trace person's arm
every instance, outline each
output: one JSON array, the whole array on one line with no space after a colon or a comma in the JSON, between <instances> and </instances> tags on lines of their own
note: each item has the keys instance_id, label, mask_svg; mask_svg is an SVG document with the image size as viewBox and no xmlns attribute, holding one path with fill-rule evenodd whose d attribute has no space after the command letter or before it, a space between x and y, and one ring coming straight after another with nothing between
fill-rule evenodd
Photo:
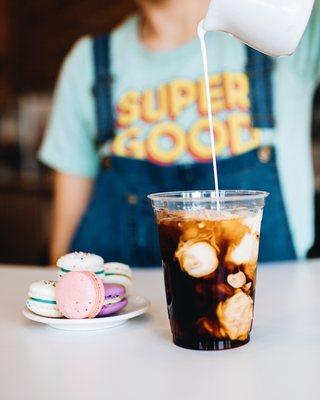
<instances>
[{"instance_id":1,"label":"person's arm","mask_svg":"<svg viewBox=\"0 0 320 400\"><path fill-rule=\"evenodd\" d=\"M63 64L55 90L52 113L47 127L46 134L39 153L39 159L46 165L54 171L54 198L51 223L51 239L49 245L50 260L51 264L55 264L58 257L67 252L73 235L86 208L92 189L92 184L98 169L99 159L95 143L95 136L96 128L92 90L94 83L94 71L92 57L92 42L90 38L83 38L77 42L70 51Z\"/></svg>"},{"instance_id":2,"label":"person's arm","mask_svg":"<svg viewBox=\"0 0 320 400\"><path fill-rule=\"evenodd\" d=\"M93 182L93 178L85 178L69 174L58 172L54 172L54 190L53 209L50 248L50 264L55 265L58 258L68 252L70 242L83 214L86 209L92 190Z\"/></svg>"}]
</instances>

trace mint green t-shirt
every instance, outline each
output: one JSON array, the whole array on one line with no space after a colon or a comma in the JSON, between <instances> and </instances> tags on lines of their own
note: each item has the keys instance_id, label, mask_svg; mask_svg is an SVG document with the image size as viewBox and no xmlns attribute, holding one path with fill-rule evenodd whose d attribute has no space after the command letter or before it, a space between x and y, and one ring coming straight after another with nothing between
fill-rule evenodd
<instances>
[{"instance_id":1,"label":"mint green t-shirt","mask_svg":"<svg viewBox=\"0 0 320 400\"><path fill-rule=\"evenodd\" d=\"M273 145L277 148L280 179L297 253L302 257L313 243L313 179L310 132L313 94L320 77L320 8L317 2L307 31L297 51L292 57L276 59L273 78L276 130L261 130L252 128L250 113L249 82L246 73L246 47L235 39L223 33L207 33L207 42L212 100L215 123L217 154L220 159L244 153L262 145ZM116 130L114 139L103 147L101 153L146 160L161 165L168 165L210 161L211 156L200 45L197 39L173 51L151 52L145 49L139 40L138 29L139 19L135 14L111 33L111 71L113 76L112 91L115 114ZM95 141L97 129L93 94L94 74L92 38L84 37L76 43L64 61L54 95L54 105L46 136L40 151L40 160L55 170L86 177L94 177L97 172L101 155L96 152Z\"/></svg>"}]
</instances>

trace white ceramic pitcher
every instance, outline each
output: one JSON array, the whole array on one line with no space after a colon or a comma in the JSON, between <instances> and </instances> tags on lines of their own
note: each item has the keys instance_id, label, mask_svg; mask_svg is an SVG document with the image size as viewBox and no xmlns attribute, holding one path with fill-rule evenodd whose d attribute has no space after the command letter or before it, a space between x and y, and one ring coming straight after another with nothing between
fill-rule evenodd
<instances>
[{"instance_id":1,"label":"white ceramic pitcher","mask_svg":"<svg viewBox=\"0 0 320 400\"><path fill-rule=\"evenodd\" d=\"M296 49L302 37L305 30L313 8L314 0L211 0L208 12L203 22L203 28L207 31L222 31L231 34L250 46L268 55L275 56L291 55Z\"/></svg>"}]
</instances>

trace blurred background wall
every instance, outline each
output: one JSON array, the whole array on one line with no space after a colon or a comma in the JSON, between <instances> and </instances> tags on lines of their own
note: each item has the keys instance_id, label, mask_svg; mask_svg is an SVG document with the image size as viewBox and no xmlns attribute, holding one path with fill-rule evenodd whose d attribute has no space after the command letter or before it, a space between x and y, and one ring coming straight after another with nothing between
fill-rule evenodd
<instances>
[{"instance_id":1,"label":"blurred background wall","mask_svg":"<svg viewBox=\"0 0 320 400\"><path fill-rule=\"evenodd\" d=\"M9 15L6 17L8 28L12 32L6 35L14 45L11 55L14 67L9 69L13 73L15 87L19 92L48 90L52 89L55 78L63 57L74 41L80 36L87 33L94 34L105 32L121 21L124 16L134 9L134 4L132 0L22 0L0 0Z\"/></svg>"},{"instance_id":2,"label":"blurred background wall","mask_svg":"<svg viewBox=\"0 0 320 400\"><path fill-rule=\"evenodd\" d=\"M50 175L36 160L35 155L42 137L51 105L52 92L62 59L77 38L85 34L95 34L107 31L119 22L135 8L132 0L0 0L0 220L1 224L0 235L0 263L47 264L47 247L49 239L49 230L51 195L51 182ZM319 142L320 122L320 90L315 98L313 135L314 141L315 167L317 171L316 193L320 193L320 172L319 168L320 152ZM310 256L320 256L320 236L318 231L316 243L310 251ZM320 228L320 211L314 226ZM315 195L320 200L320 194Z\"/></svg>"}]
</instances>

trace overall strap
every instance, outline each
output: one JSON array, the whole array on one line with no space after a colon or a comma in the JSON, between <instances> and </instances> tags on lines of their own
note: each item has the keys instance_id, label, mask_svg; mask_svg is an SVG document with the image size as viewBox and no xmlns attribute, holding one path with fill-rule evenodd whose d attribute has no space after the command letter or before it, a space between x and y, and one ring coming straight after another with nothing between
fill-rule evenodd
<instances>
[{"instance_id":1,"label":"overall strap","mask_svg":"<svg viewBox=\"0 0 320 400\"><path fill-rule=\"evenodd\" d=\"M251 111L253 128L275 128L275 122L273 110L273 98L272 79L273 59L256 50L255 50L246 45L247 53L247 73L250 84L250 91Z\"/></svg>"},{"instance_id":2,"label":"overall strap","mask_svg":"<svg viewBox=\"0 0 320 400\"><path fill-rule=\"evenodd\" d=\"M94 57L95 79L94 92L95 98L96 118L98 131L96 141L98 146L113 137L114 120L112 104L112 99L111 86L112 80L110 70L110 38L109 33L94 37L93 46Z\"/></svg>"}]
</instances>

